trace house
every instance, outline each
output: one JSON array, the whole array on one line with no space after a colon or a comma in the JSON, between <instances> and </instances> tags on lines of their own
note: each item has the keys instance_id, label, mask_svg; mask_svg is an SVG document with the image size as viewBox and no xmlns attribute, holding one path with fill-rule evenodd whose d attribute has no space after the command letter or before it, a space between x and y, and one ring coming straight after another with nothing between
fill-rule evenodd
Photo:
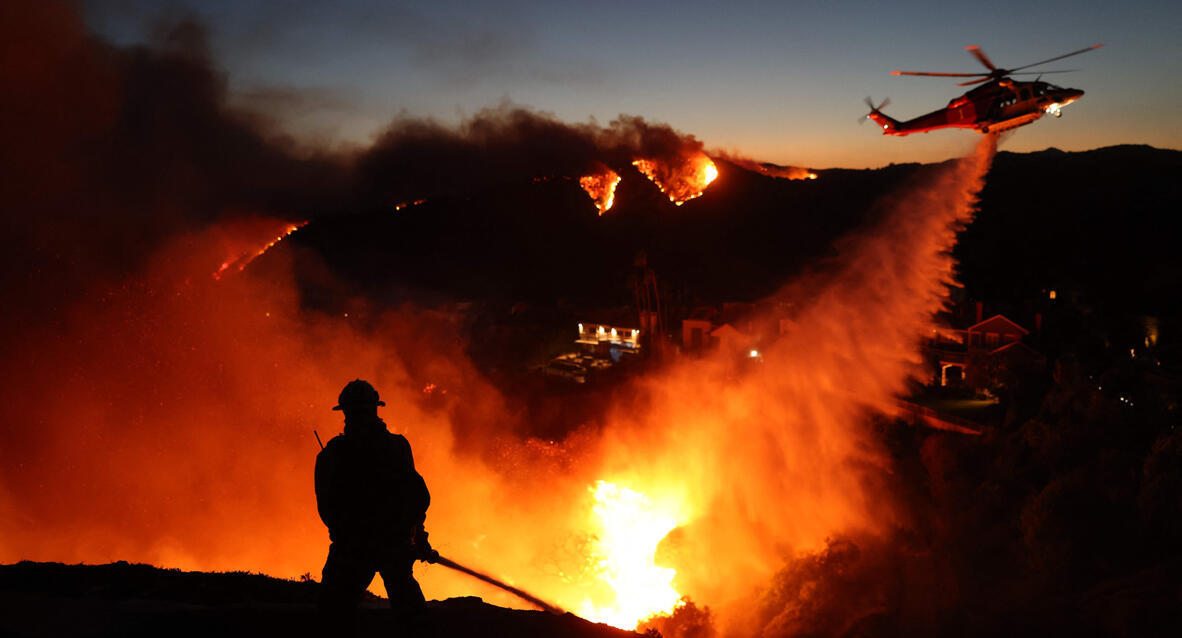
<instances>
[{"instance_id":1,"label":"house","mask_svg":"<svg viewBox=\"0 0 1182 638\"><path fill-rule=\"evenodd\" d=\"M981 304L977 304L977 322L963 329L935 329L924 346L925 353L934 366L932 384L944 387L970 387L983 389L1003 383L1001 377L1016 369L1040 365L1044 362L1042 355L1021 341L1030 331L1008 318L999 314L983 320Z\"/></svg>"},{"instance_id":2,"label":"house","mask_svg":"<svg viewBox=\"0 0 1182 638\"><path fill-rule=\"evenodd\" d=\"M757 348L762 339L754 318L756 314L754 304L736 302L726 302L719 308L705 306L697 308L686 318L682 320L682 353L698 353L708 350L747 352Z\"/></svg>"},{"instance_id":3,"label":"house","mask_svg":"<svg viewBox=\"0 0 1182 638\"><path fill-rule=\"evenodd\" d=\"M642 327L637 324L636 314L625 308L614 311L605 311L593 314L577 324L577 338L575 342L587 354L619 361L622 357L638 354L641 350Z\"/></svg>"},{"instance_id":4,"label":"house","mask_svg":"<svg viewBox=\"0 0 1182 638\"><path fill-rule=\"evenodd\" d=\"M966 331L966 342L970 348L995 350L1001 347L1021 340L1029 331L1007 318L999 314L970 326Z\"/></svg>"},{"instance_id":5,"label":"house","mask_svg":"<svg viewBox=\"0 0 1182 638\"><path fill-rule=\"evenodd\" d=\"M682 322L682 350L688 352L694 352L702 350L711 344L710 338L714 328L714 320L719 314L716 308L707 306L697 308L686 318Z\"/></svg>"}]
</instances>

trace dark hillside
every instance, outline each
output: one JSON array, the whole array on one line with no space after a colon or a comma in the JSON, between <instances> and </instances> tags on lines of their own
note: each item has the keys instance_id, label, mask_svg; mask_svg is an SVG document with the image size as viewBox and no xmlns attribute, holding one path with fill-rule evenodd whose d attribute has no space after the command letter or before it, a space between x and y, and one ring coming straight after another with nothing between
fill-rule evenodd
<instances>
[{"instance_id":1,"label":"dark hillside","mask_svg":"<svg viewBox=\"0 0 1182 638\"><path fill-rule=\"evenodd\" d=\"M322 256L338 280L317 288L323 276L302 265L304 283L326 301L358 292L391 303L445 299L546 303L564 299L578 306L602 307L630 301L625 281L638 250L671 290L694 301L755 300L775 290L805 265L830 252L834 240L864 224L877 201L907 186L924 167L910 163L871 170L821 170L819 180L781 181L717 160L720 176L702 196L676 208L634 169L624 170L614 207L601 217L574 179L555 178L525 183L505 183L476 192L435 199L397 211L383 209L318 219L275 250L306 250ZM1016 305L1048 288L1072 289L1112 307L1139 313L1178 313L1182 299L1170 293L1182 282L1182 260L1175 244L1181 225L1182 196L1175 177L1182 171L1182 152L1139 146L1119 146L1084 152L999 153L982 194L980 216L962 236L956 250L968 296L1002 305ZM339 287L342 281L358 288L342 293L321 288Z\"/></svg>"},{"instance_id":2,"label":"dark hillside","mask_svg":"<svg viewBox=\"0 0 1182 638\"><path fill-rule=\"evenodd\" d=\"M561 299L592 307L626 303L630 297L624 282L640 250L668 287L692 298L754 300L770 293L801 266L828 253L834 240L864 222L874 203L922 168L918 165L894 166L872 171L826 170L818 180L787 181L756 174L719 160L719 179L700 197L675 207L645 178L630 168L616 191L616 205L601 218L590 200L574 180L558 178L522 184L507 184L463 196L435 199L399 210L377 210L316 220L276 250L309 250L323 257L331 272L357 289L351 291L394 303L445 298L482 301L546 303ZM341 296L313 285L321 275L306 270L301 277L317 298Z\"/></svg>"},{"instance_id":3,"label":"dark hillside","mask_svg":"<svg viewBox=\"0 0 1182 638\"><path fill-rule=\"evenodd\" d=\"M105 565L69 565L27 562L0 566L0 636L70 638L74 637L157 636L321 636L313 611L319 583L281 580L257 574L185 572L123 562ZM622 638L636 634L581 620L573 615L556 616L544 612L511 610L486 604L476 597L428 602L430 626L438 636L461 636ZM371 598L361 611L360 636L388 636L395 632L392 618L382 599Z\"/></svg>"},{"instance_id":4,"label":"dark hillside","mask_svg":"<svg viewBox=\"0 0 1182 638\"><path fill-rule=\"evenodd\" d=\"M1182 282L1182 257L1178 244L1182 231L1182 192L1178 177L1182 172L1182 152L1142 146L1117 146L1070 154L1054 149L1029 154L999 153L981 196L981 210L975 222L963 233L954 253L962 263L962 279L971 297L1011 301L1037 295L1045 288L1079 292L1098 305L1132 313L1177 315L1182 308L1182 298L1177 293Z\"/></svg>"}]
</instances>

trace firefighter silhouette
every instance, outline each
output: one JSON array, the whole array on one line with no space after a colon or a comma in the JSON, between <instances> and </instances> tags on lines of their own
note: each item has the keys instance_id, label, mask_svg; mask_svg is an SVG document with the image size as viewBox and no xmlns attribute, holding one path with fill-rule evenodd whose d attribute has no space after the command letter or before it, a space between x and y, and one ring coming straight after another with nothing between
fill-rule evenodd
<instances>
[{"instance_id":1,"label":"firefighter silhouette","mask_svg":"<svg viewBox=\"0 0 1182 638\"><path fill-rule=\"evenodd\" d=\"M329 530L331 544L323 571L319 607L332 635L353 635L356 631L356 611L360 596L379 572L398 622L411 626L421 625L425 613L424 597L411 569L416 559L432 562L439 556L430 546L423 525L430 498L424 479L416 472L409 442L404 436L390 432L377 414L377 407L385 405L372 385L360 379L349 382L341 392L336 410L344 411L344 432L330 440L316 458L315 487L319 515Z\"/></svg>"}]
</instances>

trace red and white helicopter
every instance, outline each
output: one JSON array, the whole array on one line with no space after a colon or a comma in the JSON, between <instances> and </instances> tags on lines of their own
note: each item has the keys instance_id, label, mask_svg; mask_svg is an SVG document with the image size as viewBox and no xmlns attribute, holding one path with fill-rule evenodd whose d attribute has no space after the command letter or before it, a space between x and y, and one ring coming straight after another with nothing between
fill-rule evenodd
<instances>
[{"instance_id":1,"label":"red and white helicopter","mask_svg":"<svg viewBox=\"0 0 1182 638\"><path fill-rule=\"evenodd\" d=\"M1104 45L1098 44L1087 48L1011 69L997 68L977 45L965 48L989 70L984 73L952 73L892 71L892 75L904 75L950 77L978 77L957 86L981 85L950 101L946 107L901 123L881 112L888 103L888 99L877 106L867 97L867 103L871 110L866 117L881 126L885 135L905 135L945 128L969 128L985 133L1007 130L1030 123L1049 113L1060 118L1062 108L1080 98L1084 92L1077 89L1059 87L1037 78L1033 81L1014 80L1009 76L1070 72L1065 70L1047 71L1022 71L1028 68L1094 50Z\"/></svg>"}]
</instances>

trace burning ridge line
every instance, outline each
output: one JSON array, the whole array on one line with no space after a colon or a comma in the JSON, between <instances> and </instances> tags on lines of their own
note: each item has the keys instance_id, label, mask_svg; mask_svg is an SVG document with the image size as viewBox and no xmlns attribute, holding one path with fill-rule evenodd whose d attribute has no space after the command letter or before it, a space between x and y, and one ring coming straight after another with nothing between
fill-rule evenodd
<instances>
[{"instance_id":1,"label":"burning ridge line","mask_svg":"<svg viewBox=\"0 0 1182 638\"><path fill-rule=\"evenodd\" d=\"M307 225L308 221L302 221L300 222L287 225L283 233L268 242L252 253L250 253L226 260L220 266L212 275L215 280L221 280L225 272L236 264L239 272L243 271L247 265L257 258L262 255L279 242L293 233L297 230Z\"/></svg>"}]
</instances>

